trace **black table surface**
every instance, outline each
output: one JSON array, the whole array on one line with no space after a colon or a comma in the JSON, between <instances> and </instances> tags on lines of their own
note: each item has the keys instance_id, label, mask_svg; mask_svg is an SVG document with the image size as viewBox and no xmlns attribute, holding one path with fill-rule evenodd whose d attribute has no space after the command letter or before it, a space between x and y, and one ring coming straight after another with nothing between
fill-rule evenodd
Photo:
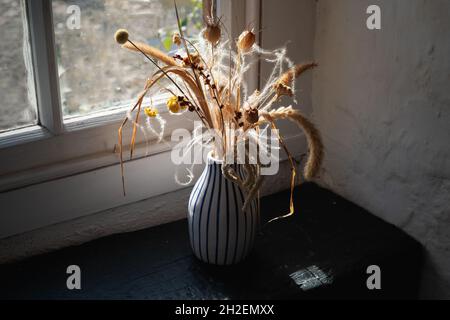
<instances>
[{"instance_id":1,"label":"black table surface","mask_svg":"<svg viewBox=\"0 0 450 320\"><path fill-rule=\"evenodd\" d=\"M38 256L19 262L0 266L0 299L286 299L345 298L413 298L417 297L422 259L422 249L420 244L400 230L331 192L314 184L303 184L295 190L296 214L292 217L266 225L260 229L254 249L249 257L239 265L228 267L209 266L199 261L193 256L189 244L187 224L185 220L130 233L113 235L81 245ZM265 197L261 200L262 224L272 217L285 213L288 207L289 191ZM67 275L66 270L69 265L78 265L81 270L81 290L68 290L66 286ZM380 266L381 273L381 290L369 290L366 283L369 276L366 269L372 265Z\"/></svg>"}]
</instances>

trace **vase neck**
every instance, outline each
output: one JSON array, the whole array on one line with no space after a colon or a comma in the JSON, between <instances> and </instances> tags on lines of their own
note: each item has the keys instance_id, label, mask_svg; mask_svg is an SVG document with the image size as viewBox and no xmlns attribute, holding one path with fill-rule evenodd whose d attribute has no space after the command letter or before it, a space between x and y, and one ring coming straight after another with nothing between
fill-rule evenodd
<instances>
[{"instance_id":1,"label":"vase neck","mask_svg":"<svg viewBox=\"0 0 450 320\"><path fill-rule=\"evenodd\" d=\"M215 164L217 165L221 165L223 164L223 160L221 160L217 158L213 157L212 152L208 154L207 159L207 165L211 165Z\"/></svg>"}]
</instances>

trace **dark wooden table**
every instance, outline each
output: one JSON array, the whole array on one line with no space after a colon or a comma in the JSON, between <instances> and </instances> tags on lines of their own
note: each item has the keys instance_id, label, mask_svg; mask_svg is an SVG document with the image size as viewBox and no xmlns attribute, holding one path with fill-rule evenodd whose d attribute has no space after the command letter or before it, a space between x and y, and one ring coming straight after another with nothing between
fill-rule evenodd
<instances>
[{"instance_id":1,"label":"dark wooden table","mask_svg":"<svg viewBox=\"0 0 450 320\"><path fill-rule=\"evenodd\" d=\"M251 256L242 264L232 267L216 267L205 265L194 258L189 247L187 224L185 220L136 232L111 236L82 245L35 257L18 263L0 266L0 298L7 299L248 299L378 298L416 298L422 261L422 248L418 243L400 230L336 195L313 184L305 184L295 190L297 212L294 217L273 223L262 228ZM283 192L263 199L261 206L264 221L287 210L289 192ZM82 290L69 291L66 287L66 267L74 264L80 266ZM371 265L378 265L381 269L381 290L368 290L366 284L368 276L367 267Z\"/></svg>"}]
</instances>

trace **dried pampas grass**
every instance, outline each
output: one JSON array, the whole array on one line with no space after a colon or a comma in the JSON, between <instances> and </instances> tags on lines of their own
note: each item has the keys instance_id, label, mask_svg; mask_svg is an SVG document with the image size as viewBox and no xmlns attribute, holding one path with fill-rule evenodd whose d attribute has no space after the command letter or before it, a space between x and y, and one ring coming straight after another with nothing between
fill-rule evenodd
<instances>
[{"instance_id":1,"label":"dried pampas grass","mask_svg":"<svg viewBox=\"0 0 450 320\"><path fill-rule=\"evenodd\" d=\"M123 44L123 47L132 51L139 51L144 53L160 61L169 66L179 66L179 65L175 59L164 53L160 50L156 48L146 44L138 42L134 42L134 46L131 42L127 42Z\"/></svg>"},{"instance_id":2,"label":"dried pampas grass","mask_svg":"<svg viewBox=\"0 0 450 320\"><path fill-rule=\"evenodd\" d=\"M306 180L311 180L318 175L323 158L324 153L322 140L319 131L312 122L307 119L299 110L296 110L291 107L284 107L268 112L262 113L260 122L267 122L272 123L278 120L287 119L296 123L302 128L307 139L308 145L309 155L304 168L304 176Z\"/></svg>"},{"instance_id":3,"label":"dried pampas grass","mask_svg":"<svg viewBox=\"0 0 450 320\"><path fill-rule=\"evenodd\" d=\"M311 63L301 64L295 66L281 76L275 84L274 88L278 97L285 95L289 96L293 96L292 84L294 79L298 77L306 71L310 69L314 68L318 66L316 63L312 62Z\"/></svg>"}]
</instances>

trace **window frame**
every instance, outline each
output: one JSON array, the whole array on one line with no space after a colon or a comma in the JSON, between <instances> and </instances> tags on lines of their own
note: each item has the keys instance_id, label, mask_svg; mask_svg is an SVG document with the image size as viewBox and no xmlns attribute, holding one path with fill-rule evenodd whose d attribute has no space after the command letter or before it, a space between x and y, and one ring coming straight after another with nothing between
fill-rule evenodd
<instances>
[{"instance_id":1,"label":"window frame","mask_svg":"<svg viewBox=\"0 0 450 320\"><path fill-rule=\"evenodd\" d=\"M38 113L38 124L48 130L51 134L56 135L63 133L64 129L63 118L60 103L60 96L58 74L58 69L55 52L55 47L54 30L51 0L34 1L26 0L25 5L27 13L27 21L29 28L30 38L30 42L35 80L36 93Z\"/></svg>"}]
</instances>

